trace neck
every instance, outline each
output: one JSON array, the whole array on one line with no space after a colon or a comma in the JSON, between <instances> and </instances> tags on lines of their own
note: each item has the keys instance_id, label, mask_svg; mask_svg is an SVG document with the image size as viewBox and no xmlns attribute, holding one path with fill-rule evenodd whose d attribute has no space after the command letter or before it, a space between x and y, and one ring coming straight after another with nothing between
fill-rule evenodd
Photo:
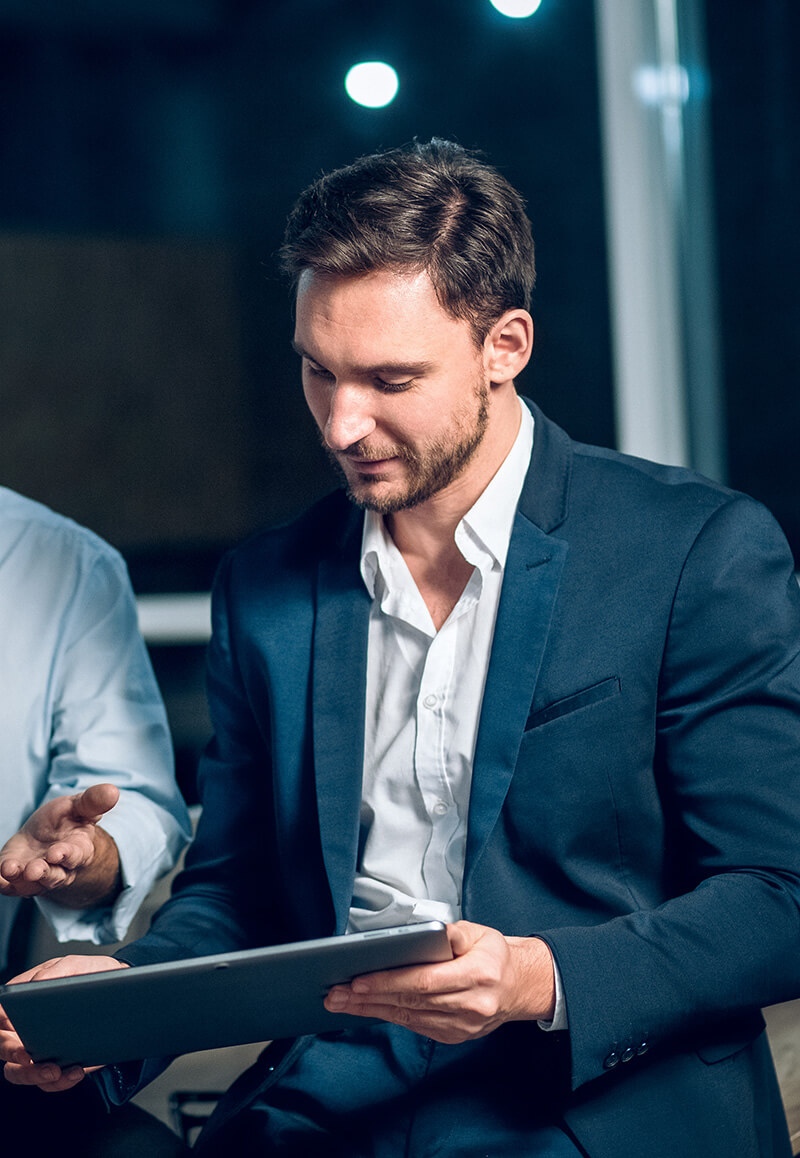
<instances>
[{"instance_id":1,"label":"neck","mask_svg":"<svg viewBox=\"0 0 800 1158\"><path fill-rule=\"evenodd\" d=\"M484 491L512 448L520 426L519 402L512 386L509 397L504 398L479 448L466 470L443 491L417 506L386 517L386 526L403 557L438 630L447 618L460 597L474 568L463 557L455 542L455 531L459 523Z\"/></svg>"}]
</instances>

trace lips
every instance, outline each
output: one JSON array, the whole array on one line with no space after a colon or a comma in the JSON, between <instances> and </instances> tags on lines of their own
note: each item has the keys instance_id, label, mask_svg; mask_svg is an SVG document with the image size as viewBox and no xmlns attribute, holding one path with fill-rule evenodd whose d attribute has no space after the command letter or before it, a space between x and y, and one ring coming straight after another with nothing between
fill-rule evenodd
<instances>
[{"instance_id":1,"label":"lips","mask_svg":"<svg viewBox=\"0 0 800 1158\"><path fill-rule=\"evenodd\" d=\"M360 473L370 474L378 472L385 469L391 462L395 461L396 456L392 456L379 458L368 458L363 456L348 454L340 456L350 465L350 467Z\"/></svg>"}]
</instances>

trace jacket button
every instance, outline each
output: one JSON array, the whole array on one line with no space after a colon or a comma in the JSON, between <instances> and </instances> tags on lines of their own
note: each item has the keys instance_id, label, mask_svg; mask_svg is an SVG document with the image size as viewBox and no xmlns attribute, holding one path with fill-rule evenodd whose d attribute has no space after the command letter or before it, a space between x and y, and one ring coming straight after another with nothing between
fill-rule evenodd
<instances>
[{"instance_id":1,"label":"jacket button","mask_svg":"<svg viewBox=\"0 0 800 1158\"><path fill-rule=\"evenodd\" d=\"M638 1056L641 1056L648 1052L649 1044L646 1040L640 1043L636 1051Z\"/></svg>"},{"instance_id":2,"label":"jacket button","mask_svg":"<svg viewBox=\"0 0 800 1158\"><path fill-rule=\"evenodd\" d=\"M623 1063L627 1063L635 1057L637 1052L635 1048L629 1045L624 1051L621 1056L621 1060Z\"/></svg>"},{"instance_id":3,"label":"jacket button","mask_svg":"<svg viewBox=\"0 0 800 1158\"><path fill-rule=\"evenodd\" d=\"M605 1058L603 1062L603 1069L610 1070L616 1067L620 1061L620 1055L613 1049Z\"/></svg>"}]
</instances>

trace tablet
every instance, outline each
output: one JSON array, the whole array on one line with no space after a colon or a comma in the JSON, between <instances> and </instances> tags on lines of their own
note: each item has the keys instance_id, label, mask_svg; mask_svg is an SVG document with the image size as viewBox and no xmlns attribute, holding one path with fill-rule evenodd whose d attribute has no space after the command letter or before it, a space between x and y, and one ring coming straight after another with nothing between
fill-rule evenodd
<instances>
[{"instance_id":1,"label":"tablet","mask_svg":"<svg viewBox=\"0 0 800 1158\"><path fill-rule=\"evenodd\" d=\"M330 987L361 974L409 965L445 961L452 958L444 924L436 921L409 925L73 977L0 986L0 1002L34 1061L52 1060L60 1065L99 1065L345 1029L365 1019L326 1011L322 1002Z\"/></svg>"}]
</instances>

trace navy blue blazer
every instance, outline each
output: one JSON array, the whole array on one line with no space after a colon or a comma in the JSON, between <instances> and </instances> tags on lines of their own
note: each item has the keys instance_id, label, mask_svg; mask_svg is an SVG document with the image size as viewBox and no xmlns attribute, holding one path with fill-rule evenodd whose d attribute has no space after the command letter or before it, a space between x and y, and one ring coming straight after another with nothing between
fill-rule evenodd
<instances>
[{"instance_id":1,"label":"navy blue blazer","mask_svg":"<svg viewBox=\"0 0 800 1158\"><path fill-rule=\"evenodd\" d=\"M534 453L514 523L475 752L463 890L463 916L510 934L542 936L552 948L564 983L569 1034L546 1034L528 1022L509 1031L508 1066L530 1066L533 1098L539 1068L563 1058L559 1109L589 1154L745 1156L789 1153L774 1081L761 1033L760 1006L799 995L800 897L800 599L790 552L772 517L757 502L688 473L575 443L535 407ZM224 559L215 586L208 689L215 736L201 767L202 823L182 876L149 934L120 955L133 964L344 931L358 849L369 600L358 571L362 516L337 492L290 526L253 537ZM257 1070L239 1104L270 1079Z\"/></svg>"}]
</instances>

